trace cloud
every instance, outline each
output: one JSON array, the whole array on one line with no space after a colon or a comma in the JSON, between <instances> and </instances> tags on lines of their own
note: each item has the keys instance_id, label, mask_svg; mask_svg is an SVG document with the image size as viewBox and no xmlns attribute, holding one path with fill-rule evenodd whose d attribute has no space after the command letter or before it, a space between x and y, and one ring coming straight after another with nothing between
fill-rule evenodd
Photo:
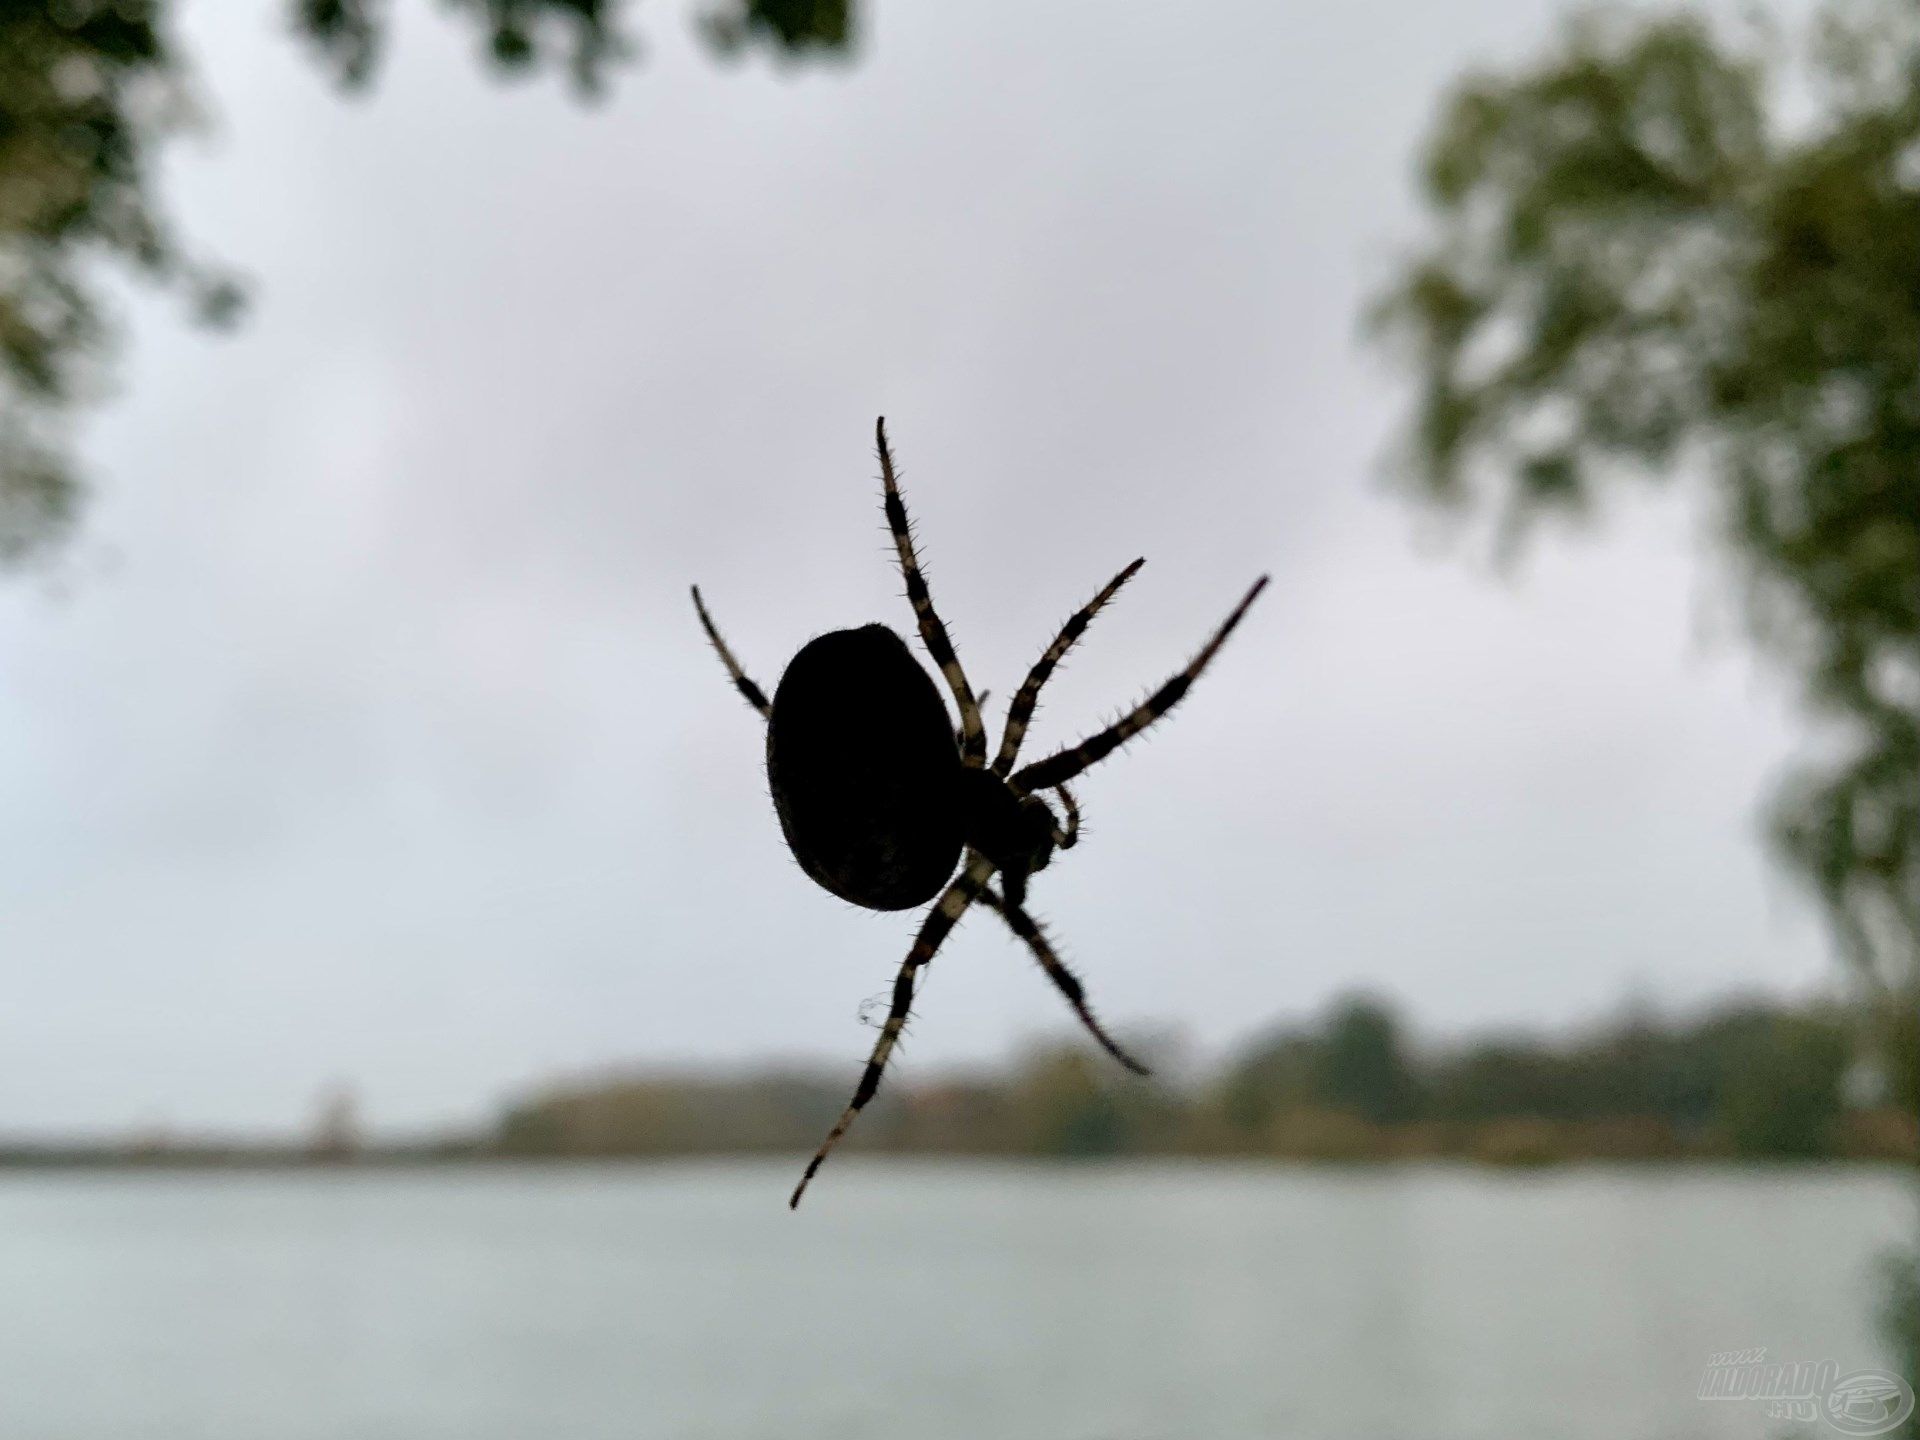
<instances>
[{"instance_id":1,"label":"cloud","mask_svg":"<svg viewBox=\"0 0 1920 1440\"><path fill-rule=\"evenodd\" d=\"M1089 840L1035 889L1107 1016L1183 1029L1213 1046L1355 982L1385 986L1433 1025L1570 1017L1640 988L1679 1001L1742 983L1803 984L1824 973L1818 934L1794 906L1770 902L1751 811L1789 733L1777 699L1739 663L1699 657L1695 553L1672 507L1635 510L1609 538L1544 555L1517 586L1421 552L1415 518L1372 478L1399 396L1352 336L1362 292L1407 227L1406 160L1434 95L1463 62L1539 24L1533 7L1488 2L1439 15L1237 6L1205 30L1177 11L1119 14L1095 34L1064 13L882 7L858 67L789 76L714 68L669 36L601 110L483 80L437 26L408 25L377 97L341 103L279 33L197 23L190 31L224 120L219 144L177 168L178 205L194 233L254 272L262 303L239 335L216 343L143 306L125 393L92 432L101 494L71 600L0 594L0 896L14 994L0 1031L0 1126L286 1123L347 1074L378 1123L470 1116L526 1076L625 1058L727 1062L773 1053L859 1058L858 1003L886 986L909 937L902 919L854 912L811 887L784 854L765 796L758 729L702 646L684 592L702 581L731 640L765 683L810 634L875 618L908 629L876 507L871 417L889 414L939 597L977 679L1005 700L1058 621L1137 552L1151 563L1057 681L1031 744L1065 744L1180 663L1255 573L1274 572L1269 594L1166 732L1088 778ZM911 1063L985 1056L1066 1019L1019 949L982 917L936 962Z\"/></svg>"}]
</instances>

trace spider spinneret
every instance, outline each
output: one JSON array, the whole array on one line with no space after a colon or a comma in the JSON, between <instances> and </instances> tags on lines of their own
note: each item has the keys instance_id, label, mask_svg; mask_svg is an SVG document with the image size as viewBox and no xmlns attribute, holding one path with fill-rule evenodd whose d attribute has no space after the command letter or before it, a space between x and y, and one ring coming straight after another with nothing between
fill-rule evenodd
<instances>
[{"instance_id":1,"label":"spider spinneret","mask_svg":"<svg viewBox=\"0 0 1920 1440\"><path fill-rule=\"evenodd\" d=\"M1068 783L1175 707L1268 582L1260 576L1189 664L1118 721L1086 740L1018 769L1014 767L1041 688L1093 618L1145 562L1136 558L1066 622L1013 697L999 747L990 764L980 706L933 604L917 559L882 420L875 425L885 511L922 642L951 690L959 717L957 729L935 685L897 634L878 623L821 635L801 648L783 674L772 701L742 670L708 613L697 586L692 591L700 623L738 691L767 723L767 768L775 806L789 850L810 878L838 897L876 911L913 908L938 895L895 979L889 1013L851 1102L808 1165L789 1202L795 1207L822 1163L875 1092L909 1014L917 977L969 907L978 901L1002 916L1098 1043L1127 1069L1148 1073L1101 1028L1087 1004L1083 987L1057 956L1040 925L1024 908L1028 879L1077 842L1080 816ZM1059 797L1065 821L1037 792L1049 789Z\"/></svg>"}]
</instances>

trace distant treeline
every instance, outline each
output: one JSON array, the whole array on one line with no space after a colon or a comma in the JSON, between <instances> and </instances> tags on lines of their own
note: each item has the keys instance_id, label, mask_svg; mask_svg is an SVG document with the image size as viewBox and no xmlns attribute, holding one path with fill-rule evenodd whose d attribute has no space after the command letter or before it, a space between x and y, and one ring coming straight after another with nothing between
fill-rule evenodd
<instances>
[{"instance_id":1,"label":"distant treeline","mask_svg":"<svg viewBox=\"0 0 1920 1440\"><path fill-rule=\"evenodd\" d=\"M1915 1094L1915 1018L1909 1014L1864 1043L1859 1010L1752 1000L1679 1022L1637 1012L1573 1038L1497 1035L1450 1045L1414 1046L1389 1005L1353 996L1313 1022L1270 1029L1213 1073L1182 1079L1136 1080L1080 1044L1036 1047L1002 1072L924 1079L895 1074L864 1115L848 1145L880 1152L1001 1156L1245 1156L1348 1160L1447 1156L1518 1165L1581 1158L1920 1158L1920 1097ZM843 1073L789 1072L727 1078L631 1073L547 1087L509 1107L489 1145L491 1153L529 1157L601 1157L790 1152L810 1148L845 1105L855 1066Z\"/></svg>"},{"instance_id":2,"label":"distant treeline","mask_svg":"<svg viewBox=\"0 0 1920 1440\"><path fill-rule=\"evenodd\" d=\"M1920 1159L1920 1005L1861 1008L1748 1000L1681 1021L1636 1011L1577 1035L1490 1035L1449 1044L1414 1044L1390 1005L1369 997L1348 997L1311 1022L1272 1027L1215 1068L1197 1071L1168 1046L1133 1046L1158 1062L1155 1080L1137 1080L1080 1042L1036 1045L1002 1070L926 1076L896 1069L849 1139L848 1148L907 1154L1016 1157L1207 1156L1359 1161L1442 1158L1520 1165L1582 1159ZM241 1167L539 1159L595 1159L809 1152L846 1104L859 1065L734 1075L626 1072L548 1084L510 1104L488 1131L366 1143L360 1138L349 1094L332 1095L309 1137L227 1142L158 1132L118 1143L8 1143L0 1137L0 1166L123 1165Z\"/></svg>"}]
</instances>

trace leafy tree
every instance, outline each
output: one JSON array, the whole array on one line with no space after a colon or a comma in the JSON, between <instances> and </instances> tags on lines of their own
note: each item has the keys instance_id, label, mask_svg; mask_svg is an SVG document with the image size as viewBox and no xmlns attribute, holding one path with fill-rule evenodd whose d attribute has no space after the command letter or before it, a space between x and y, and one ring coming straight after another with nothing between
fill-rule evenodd
<instances>
[{"instance_id":1,"label":"leafy tree","mask_svg":"<svg viewBox=\"0 0 1920 1440\"><path fill-rule=\"evenodd\" d=\"M1381 1002L1362 996L1342 1000L1327 1021L1317 1080L1320 1099L1333 1108L1349 1111L1377 1125L1408 1120L1415 1108L1415 1086L1404 1055L1398 1023L1391 1011Z\"/></svg>"},{"instance_id":2,"label":"leafy tree","mask_svg":"<svg viewBox=\"0 0 1920 1440\"><path fill-rule=\"evenodd\" d=\"M196 113L189 67L171 40L169 0L0 0L0 564L19 560L63 535L73 520L80 491L64 434L70 406L98 391L112 336L106 315L88 280L88 265L104 257L184 293L198 317L218 323L235 317L241 296L232 281L192 258L174 234L154 193L152 176L159 151ZM505 75L561 64L582 96L600 93L612 68L634 52L619 0L449 0L445 8L479 32L491 65ZM791 54L846 49L853 35L852 0L723 0L702 25L715 49L732 52L755 44ZM343 86L362 86L372 77L388 25L385 0L295 0L293 29Z\"/></svg>"},{"instance_id":3,"label":"leafy tree","mask_svg":"<svg viewBox=\"0 0 1920 1440\"><path fill-rule=\"evenodd\" d=\"M1431 1110L1436 1118L1454 1122L1477 1123L1499 1118L1572 1119L1584 1117L1577 1063L1545 1041L1503 1036L1473 1043L1457 1053L1441 1057L1432 1083Z\"/></svg>"},{"instance_id":4,"label":"leafy tree","mask_svg":"<svg viewBox=\"0 0 1920 1440\"><path fill-rule=\"evenodd\" d=\"M1418 378L1418 400L1396 468L1415 491L1445 505L1491 514L1503 543L1518 544L1535 516L1586 511L1629 478L1674 479L1705 490L1759 641L1795 676L1817 725L1815 744L1775 799L1771 829L1781 851L1823 900L1841 948L1860 971L1915 1005L1920 985L1920 8L1907 0L1829 0L1803 42L1716 26L1698 14L1585 16L1546 58L1516 73L1469 77L1444 104L1420 170L1431 235L1380 297L1373 319Z\"/></svg>"},{"instance_id":5,"label":"leafy tree","mask_svg":"<svg viewBox=\"0 0 1920 1440\"><path fill-rule=\"evenodd\" d=\"M1738 1155L1803 1158L1827 1153L1831 1129L1841 1110L1841 1086L1849 1057L1846 1030L1829 1016L1748 1010L1732 1013L1702 1032L1702 1041L1720 1052L1716 1124Z\"/></svg>"},{"instance_id":6,"label":"leafy tree","mask_svg":"<svg viewBox=\"0 0 1920 1440\"><path fill-rule=\"evenodd\" d=\"M1017 1097L1016 1112L1025 1118L1028 1145L1035 1153L1067 1157L1090 1157L1116 1154L1126 1150L1132 1128L1123 1103L1094 1057L1075 1047L1050 1047L1034 1052L1021 1065L1013 1083Z\"/></svg>"},{"instance_id":7,"label":"leafy tree","mask_svg":"<svg viewBox=\"0 0 1920 1440\"><path fill-rule=\"evenodd\" d=\"M1275 1028L1257 1038L1229 1063L1216 1089L1219 1112L1231 1128L1244 1132L1264 1131L1280 1115L1303 1108L1347 1112L1376 1125L1397 1123L1413 1117L1418 1103L1418 1083L1406 1055L1399 1020L1384 1002L1362 994L1341 998L1312 1029Z\"/></svg>"},{"instance_id":8,"label":"leafy tree","mask_svg":"<svg viewBox=\"0 0 1920 1440\"><path fill-rule=\"evenodd\" d=\"M1279 1028L1257 1038L1229 1064L1219 1084L1220 1112L1231 1127L1242 1132L1259 1132L1270 1126L1275 1117L1288 1109L1312 1102L1315 1097L1315 1080L1321 1066L1322 1050L1320 1036Z\"/></svg>"}]
</instances>

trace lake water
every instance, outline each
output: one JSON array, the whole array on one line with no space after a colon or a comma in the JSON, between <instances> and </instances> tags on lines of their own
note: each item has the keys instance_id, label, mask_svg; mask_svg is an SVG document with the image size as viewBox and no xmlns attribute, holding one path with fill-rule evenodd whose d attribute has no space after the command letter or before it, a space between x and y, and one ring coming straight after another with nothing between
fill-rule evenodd
<instances>
[{"instance_id":1,"label":"lake water","mask_svg":"<svg viewBox=\"0 0 1920 1440\"><path fill-rule=\"evenodd\" d=\"M835 1161L795 1215L783 1203L797 1167L780 1163L254 1174L0 1175L0 1437L10 1440L820 1440L1137 1440L1754 1437L1781 1433L1756 1402L1696 1399L1708 1353L1762 1345L1773 1359L1836 1359L1843 1371L1886 1362L1872 1324L1874 1255L1917 1231L1912 1183L1889 1171L1576 1169L1521 1175L1444 1168L1024 1167Z\"/></svg>"}]
</instances>

